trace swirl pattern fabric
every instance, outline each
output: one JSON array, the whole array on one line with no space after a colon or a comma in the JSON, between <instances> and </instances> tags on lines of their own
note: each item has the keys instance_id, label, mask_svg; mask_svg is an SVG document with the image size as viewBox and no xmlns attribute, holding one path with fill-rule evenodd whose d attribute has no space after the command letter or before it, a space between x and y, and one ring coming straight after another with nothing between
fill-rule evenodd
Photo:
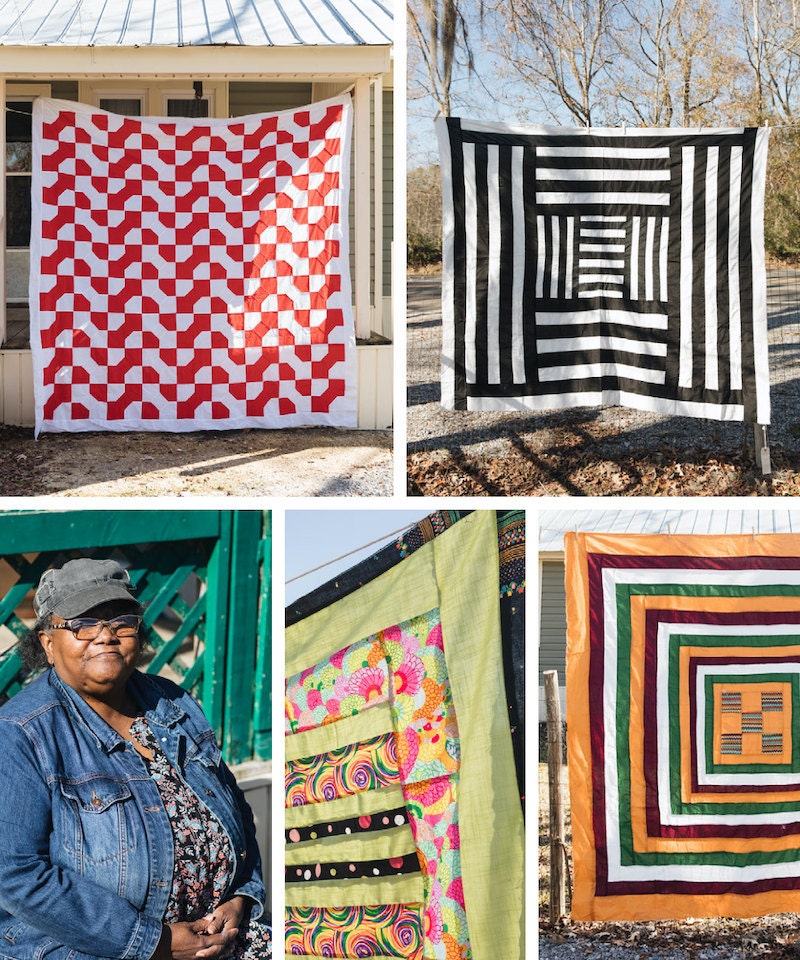
<instances>
[{"instance_id":1,"label":"swirl pattern fabric","mask_svg":"<svg viewBox=\"0 0 800 960\"><path fill-rule=\"evenodd\" d=\"M567 716L572 799L575 876L573 915L582 920L683 918L689 916L751 916L800 909L800 751L796 720L800 696L800 536L651 537L569 534L567 538L568 631Z\"/></svg>"},{"instance_id":2,"label":"swirl pattern fabric","mask_svg":"<svg viewBox=\"0 0 800 960\"><path fill-rule=\"evenodd\" d=\"M285 786L287 805L292 806L308 803L319 803L341 798L354 793L400 782L395 735L387 734L319 755L287 762Z\"/></svg>"},{"instance_id":3,"label":"swirl pattern fabric","mask_svg":"<svg viewBox=\"0 0 800 960\"><path fill-rule=\"evenodd\" d=\"M371 957L387 957L420 958L422 953L422 939L419 905L392 904L383 906L319 907L291 907L287 909L286 934L286 949L289 954L337 958L344 960Z\"/></svg>"},{"instance_id":4,"label":"swirl pattern fabric","mask_svg":"<svg viewBox=\"0 0 800 960\"><path fill-rule=\"evenodd\" d=\"M480 411L533 410L617 404L665 414L766 423L770 420L763 212L768 131L761 129L568 129L440 118L437 125L443 182L442 405L447 409Z\"/></svg>"},{"instance_id":5,"label":"swirl pattern fabric","mask_svg":"<svg viewBox=\"0 0 800 960\"><path fill-rule=\"evenodd\" d=\"M40 98L34 104L30 305L37 431L187 430L312 425L355 426L354 335L350 290L347 223L351 98L344 97L289 111L230 119L140 118L118 116L77 103Z\"/></svg>"}]
</instances>

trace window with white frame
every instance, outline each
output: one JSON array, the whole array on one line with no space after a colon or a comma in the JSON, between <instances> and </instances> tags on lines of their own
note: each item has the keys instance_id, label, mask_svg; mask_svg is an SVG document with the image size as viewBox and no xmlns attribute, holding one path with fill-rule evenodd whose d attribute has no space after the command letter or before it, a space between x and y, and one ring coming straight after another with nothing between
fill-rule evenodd
<instances>
[{"instance_id":1,"label":"window with white frame","mask_svg":"<svg viewBox=\"0 0 800 960\"><path fill-rule=\"evenodd\" d=\"M28 341L28 289L30 261L32 151L32 119L33 103L37 96L49 96L50 84L10 85L6 88L5 118L6 140L4 170L6 192L5 213L5 270L6 344L18 347L26 346Z\"/></svg>"}]
</instances>

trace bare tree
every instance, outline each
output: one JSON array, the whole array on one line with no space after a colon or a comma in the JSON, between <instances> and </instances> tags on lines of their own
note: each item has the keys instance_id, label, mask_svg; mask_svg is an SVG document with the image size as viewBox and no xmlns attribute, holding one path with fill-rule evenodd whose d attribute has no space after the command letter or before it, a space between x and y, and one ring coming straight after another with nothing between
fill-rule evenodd
<instances>
[{"instance_id":1,"label":"bare tree","mask_svg":"<svg viewBox=\"0 0 800 960\"><path fill-rule=\"evenodd\" d=\"M531 84L540 96L545 107L551 115L558 117L558 105L563 105L574 119L584 126L597 121L607 73L619 48L614 42L615 16L623 0L498 0L495 10L498 16L499 42L505 57L522 79Z\"/></svg>"},{"instance_id":2,"label":"bare tree","mask_svg":"<svg viewBox=\"0 0 800 960\"><path fill-rule=\"evenodd\" d=\"M422 77L412 77L410 96L432 96L441 114L448 117L451 112L451 86L453 82L454 67L461 65L470 73L475 67L469 39L469 22L460 8L460 0L409 0L408 8L410 57L409 62L411 67L422 66ZM482 14L482 1L478 9Z\"/></svg>"},{"instance_id":3,"label":"bare tree","mask_svg":"<svg viewBox=\"0 0 800 960\"><path fill-rule=\"evenodd\" d=\"M762 124L771 117L791 123L797 119L800 93L800 50L797 45L800 34L800 0L739 0L744 51L753 76L753 109L755 122Z\"/></svg>"},{"instance_id":4,"label":"bare tree","mask_svg":"<svg viewBox=\"0 0 800 960\"><path fill-rule=\"evenodd\" d=\"M620 22L619 40L621 45L613 76L617 113L610 118L617 122L622 120L650 126L690 125L703 124L730 117L733 103L741 100L741 80L745 67L740 57L735 53L731 26L719 16L717 3L710 0L623 0L624 20Z\"/></svg>"}]
</instances>

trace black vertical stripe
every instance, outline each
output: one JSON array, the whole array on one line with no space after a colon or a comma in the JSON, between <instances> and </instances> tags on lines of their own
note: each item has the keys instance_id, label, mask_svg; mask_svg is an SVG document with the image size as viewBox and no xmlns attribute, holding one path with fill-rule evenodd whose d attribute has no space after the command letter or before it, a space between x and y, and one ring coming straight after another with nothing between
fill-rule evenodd
<instances>
[{"instance_id":1,"label":"black vertical stripe","mask_svg":"<svg viewBox=\"0 0 800 960\"><path fill-rule=\"evenodd\" d=\"M647 237L648 217L645 212L640 218L638 258L639 294L639 301L646 301L646 243Z\"/></svg>"},{"instance_id":2,"label":"black vertical stripe","mask_svg":"<svg viewBox=\"0 0 800 960\"><path fill-rule=\"evenodd\" d=\"M705 253L706 247L705 240L706 220L705 209L707 158L707 148L702 147L695 149L692 244L694 253L693 259L692 294L692 377L691 400L704 400L706 364L705 349Z\"/></svg>"},{"instance_id":3,"label":"black vertical stripe","mask_svg":"<svg viewBox=\"0 0 800 960\"><path fill-rule=\"evenodd\" d=\"M753 165L757 131L752 128L745 130L745 140L742 159L742 176L740 202L740 234L739 255L740 299L742 318L742 354L744 421L755 423L757 413L753 319L753 293L751 216L753 185Z\"/></svg>"},{"instance_id":4,"label":"black vertical stripe","mask_svg":"<svg viewBox=\"0 0 800 960\"><path fill-rule=\"evenodd\" d=\"M501 232L500 255L499 328L500 383L513 383L512 352L512 305L514 262L512 167L511 163L512 147L502 146L499 150L499 203Z\"/></svg>"},{"instance_id":5,"label":"black vertical stripe","mask_svg":"<svg viewBox=\"0 0 800 960\"><path fill-rule=\"evenodd\" d=\"M566 295L566 275L567 253L567 217L559 217L559 227L560 241L558 265L558 284L557 295L560 300L564 300Z\"/></svg>"},{"instance_id":6,"label":"black vertical stripe","mask_svg":"<svg viewBox=\"0 0 800 960\"><path fill-rule=\"evenodd\" d=\"M487 385L488 379L487 325L488 279L489 233L487 174L488 148L486 144L475 144L475 168L477 203L477 251L476 274L477 303L476 308L476 348L475 352L476 362L476 385Z\"/></svg>"},{"instance_id":7,"label":"black vertical stripe","mask_svg":"<svg viewBox=\"0 0 800 960\"><path fill-rule=\"evenodd\" d=\"M666 371L665 387L671 396L678 396L680 325L680 275L681 253L681 204L682 182L682 146L677 144L670 149L670 202L667 212L669 218L667 256L667 278L668 302L662 305L668 316Z\"/></svg>"},{"instance_id":8,"label":"black vertical stripe","mask_svg":"<svg viewBox=\"0 0 800 960\"><path fill-rule=\"evenodd\" d=\"M626 279L623 289L624 297L620 302L624 305L625 309L636 309L636 301L632 299L631 294L633 277L631 267L631 258L633 250L633 225L634 217L629 215L623 225L625 229L624 248L624 264L623 273Z\"/></svg>"},{"instance_id":9,"label":"black vertical stripe","mask_svg":"<svg viewBox=\"0 0 800 960\"><path fill-rule=\"evenodd\" d=\"M719 362L719 388L723 397L731 394L730 357L730 303L728 283L728 242L730 222L730 167L731 151L729 145L720 146L717 192L717 270L716 274L718 327L717 346Z\"/></svg>"},{"instance_id":10,"label":"black vertical stripe","mask_svg":"<svg viewBox=\"0 0 800 960\"><path fill-rule=\"evenodd\" d=\"M523 295L524 339L525 367L527 379L531 389L538 392L539 383L538 372L538 355L536 349L536 322L535 305L536 275L538 251L535 192L536 158L533 146L525 146L523 157L523 198L525 221L525 275Z\"/></svg>"},{"instance_id":11,"label":"black vertical stripe","mask_svg":"<svg viewBox=\"0 0 800 960\"><path fill-rule=\"evenodd\" d=\"M458 118L447 118L450 147L454 217L453 250L454 276L454 299L453 310L454 332L454 363L455 373L454 396L454 408L460 410L467 410L467 389L465 371L465 328L467 279L465 209L465 193L461 123Z\"/></svg>"},{"instance_id":12,"label":"black vertical stripe","mask_svg":"<svg viewBox=\"0 0 800 960\"><path fill-rule=\"evenodd\" d=\"M550 289L553 254L553 234L550 214L544 214L543 221L545 244L545 250L544 273L542 290L543 298L546 300L550 298Z\"/></svg>"}]
</instances>

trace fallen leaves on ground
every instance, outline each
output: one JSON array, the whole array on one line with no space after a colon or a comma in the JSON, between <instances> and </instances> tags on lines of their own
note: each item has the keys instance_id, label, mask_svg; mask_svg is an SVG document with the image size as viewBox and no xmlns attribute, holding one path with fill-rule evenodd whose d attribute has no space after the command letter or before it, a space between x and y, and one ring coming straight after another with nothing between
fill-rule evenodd
<instances>
[{"instance_id":1,"label":"fallen leaves on ground","mask_svg":"<svg viewBox=\"0 0 800 960\"><path fill-rule=\"evenodd\" d=\"M730 949L733 944L743 955L765 960L800 960L800 915L784 913L755 918L693 918L677 921L607 922L587 923L564 918L554 923L549 917L549 867L550 863L548 765L540 762L538 772L539 800L538 822L539 830L538 868L539 880L539 928L541 934L554 944L574 943L588 950L595 944L602 943L619 947L641 948L643 957L654 957L669 950L681 950L691 955L711 948ZM565 803L564 843L569 867L566 876L566 902L568 911L571 897L572 859L572 840L567 771L565 766L562 771Z\"/></svg>"},{"instance_id":2,"label":"fallen leaves on ground","mask_svg":"<svg viewBox=\"0 0 800 960\"><path fill-rule=\"evenodd\" d=\"M411 454L407 459L408 493L412 496L565 496L800 496L800 475L797 470L797 457L775 449L772 456L772 476L764 477L750 454L723 454L711 459L694 451L665 450L658 453L626 451L611 457L589 445L566 442L537 452L515 443L502 455L465 452L459 448Z\"/></svg>"}]
</instances>

